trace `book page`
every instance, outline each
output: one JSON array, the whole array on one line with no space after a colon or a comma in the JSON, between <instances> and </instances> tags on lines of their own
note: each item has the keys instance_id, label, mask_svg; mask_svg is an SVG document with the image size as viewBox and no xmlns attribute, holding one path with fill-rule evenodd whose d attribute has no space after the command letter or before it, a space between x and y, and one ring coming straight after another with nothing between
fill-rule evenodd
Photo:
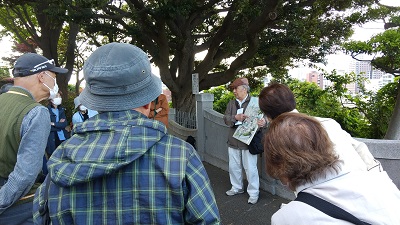
<instances>
[{"instance_id":1,"label":"book page","mask_svg":"<svg viewBox=\"0 0 400 225\"><path fill-rule=\"evenodd\" d=\"M244 113L244 114L248 116L249 117L245 119L242 124L238 126L238 127L233 135L233 137L244 143L248 145L251 141L255 134L258 128L257 121L257 120L262 118L263 115L260 110L258 104L258 97L251 97L250 101Z\"/></svg>"}]
</instances>

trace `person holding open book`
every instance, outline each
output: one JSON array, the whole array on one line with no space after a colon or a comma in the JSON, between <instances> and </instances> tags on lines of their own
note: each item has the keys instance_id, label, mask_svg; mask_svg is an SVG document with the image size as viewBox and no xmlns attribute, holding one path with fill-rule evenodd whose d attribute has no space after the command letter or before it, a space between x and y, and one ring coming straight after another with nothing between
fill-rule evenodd
<instances>
[{"instance_id":1,"label":"person holding open book","mask_svg":"<svg viewBox=\"0 0 400 225\"><path fill-rule=\"evenodd\" d=\"M236 130L248 116L245 113L246 109L249 104L251 97L249 93L250 89L248 81L246 78L237 78L230 86L235 96L235 99L231 100L228 104L223 118L226 125L230 127L229 132L228 141L229 167L229 171L230 181L232 185L231 189L226 192L226 195L231 196L244 193L242 171L242 164L245 171L248 183L247 192L249 195L248 204L256 204L259 197L259 177L257 165L257 155L254 155L249 152L249 146L235 138L233 136ZM257 123L260 127L264 126L266 122L263 118Z\"/></svg>"}]
</instances>

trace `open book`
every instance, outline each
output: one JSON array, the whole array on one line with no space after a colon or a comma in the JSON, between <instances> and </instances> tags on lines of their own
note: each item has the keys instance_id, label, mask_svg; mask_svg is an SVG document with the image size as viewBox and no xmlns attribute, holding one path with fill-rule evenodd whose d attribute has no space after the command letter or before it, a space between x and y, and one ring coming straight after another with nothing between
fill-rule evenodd
<instances>
[{"instance_id":1,"label":"open book","mask_svg":"<svg viewBox=\"0 0 400 225\"><path fill-rule=\"evenodd\" d=\"M233 135L233 137L244 143L248 145L251 141L255 134L258 128L257 121L257 120L262 118L263 114L261 112L259 108L258 101L258 97L251 97L248 105L244 113L244 114L248 116L249 117L245 119L242 124L238 126L238 127Z\"/></svg>"}]
</instances>

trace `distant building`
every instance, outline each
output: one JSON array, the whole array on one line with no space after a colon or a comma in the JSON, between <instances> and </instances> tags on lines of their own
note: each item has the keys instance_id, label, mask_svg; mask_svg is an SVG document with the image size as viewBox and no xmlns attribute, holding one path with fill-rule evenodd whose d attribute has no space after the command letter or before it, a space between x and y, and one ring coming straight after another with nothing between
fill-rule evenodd
<instances>
[{"instance_id":1,"label":"distant building","mask_svg":"<svg viewBox=\"0 0 400 225\"><path fill-rule=\"evenodd\" d=\"M349 93L353 94L358 93L359 89L358 91L358 85L355 84L357 83L349 83L351 84L347 84L346 87Z\"/></svg>"},{"instance_id":2,"label":"distant building","mask_svg":"<svg viewBox=\"0 0 400 225\"><path fill-rule=\"evenodd\" d=\"M382 71L376 69L372 66L370 61L362 61L352 60L352 61L350 64L350 71L353 71L358 75L362 74L365 78L370 79L379 79L386 73Z\"/></svg>"},{"instance_id":3,"label":"distant building","mask_svg":"<svg viewBox=\"0 0 400 225\"><path fill-rule=\"evenodd\" d=\"M324 74L316 71L312 71L308 73L307 72L305 81L310 82L312 82L318 85L323 90L332 85L332 83L331 81L326 79L323 75ZM344 75L344 72L343 73Z\"/></svg>"},{"instance_id":4,"label":"distant building","mask_svg":"<svg viewBox=\"0 0 400 225\"><path fill-rule=\"evenodd\" d=\"M312 82L317 84L321 89L324 89L324 79L323 74L316 71L312 71L308 73L307 73L306 77L306 81L308 82Z\"/></svg>"},{"instance_id":5,"label":"distant building","mask_svg":"<svg viewBox=\"0 0 400 225\"><path fill-rule=\"evenodd\" d=\"M390 83L394 82L394 75L390 74L386 73L388 74L383 75L379 80L378 87L379 85L379 89Z\"/></svg>"},{"instance_id":6,"label":"distant building","mask_svg":"<svg viewBox=\"0 0 400 225\"><path fill-rule=\"evenodd\" d=\"M385 85L394 81L394 76L373 68L370 61L359 61L352 59L345 65L347 69L335 68L331 68L336 70L336 74L341 75L348 73L354 72L356 75L364 77L369 81L363 84L367 90L377 91ZM325 89L330 86L332 86L332 82L326 79L323 74L319 72L308 67L302 66L300 66L293 68L289 71L290 76L299 80L302 81L312 82L318 85L321 89ZM355 83L345 85L349 93L353 94L357 94L360 90L359 86ZM269 80L266 80L264 82L268 84Z\"/></svg>"}]
</instances>

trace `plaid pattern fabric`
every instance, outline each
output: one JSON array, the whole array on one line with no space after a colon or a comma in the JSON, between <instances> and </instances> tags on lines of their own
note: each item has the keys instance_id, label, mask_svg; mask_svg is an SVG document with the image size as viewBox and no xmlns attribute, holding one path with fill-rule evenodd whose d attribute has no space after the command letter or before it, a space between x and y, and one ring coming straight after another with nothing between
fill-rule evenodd
<instances>
[{"instance_id":1,"label":"plaid pattern fabric","mask_svg":"<svg viewBox=\"0 0 400 225\"><path fill-rule=\"evenodd\" d=\"M50 186L48 203L50 215L53 225L62 224L220 224L220 219L218 209L208 176L201 161L192 146L180 139L167 134L165 126L160 122L148 119L144 115L132 110L127 111L102 113L76 126L74 130L75 135L61 145L53 154L48 163L49 171L52 181ZM34 203L34 220L38 223L42 218L39 213L39 209L44 205L44 182L36 193Z\"/></svg>"}]
</instances>

